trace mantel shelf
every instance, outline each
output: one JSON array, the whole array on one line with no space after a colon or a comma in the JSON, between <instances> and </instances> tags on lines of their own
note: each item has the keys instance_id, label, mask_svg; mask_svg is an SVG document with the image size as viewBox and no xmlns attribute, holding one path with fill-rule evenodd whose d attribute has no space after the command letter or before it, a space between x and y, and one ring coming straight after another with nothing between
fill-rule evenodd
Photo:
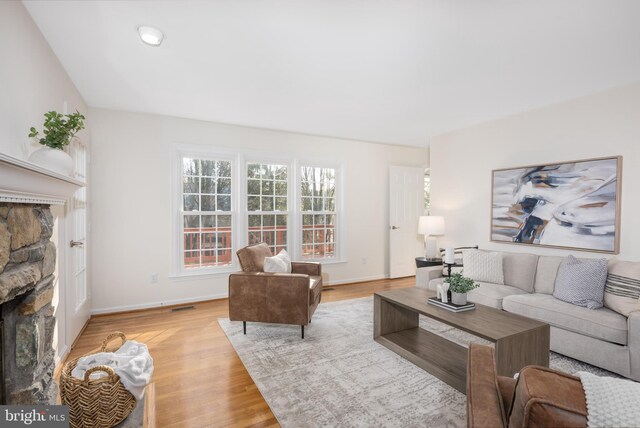
<instances>
[{"instance_id":1,"label":"mantel shelf","mask_svg":"<svg viewBox=\"0 0 640 428\"><path fill-rule=\"evenodd\" d=\"M28 161L0 153L0 202L36 204L45 204L62 205L73 195L75 191L85 186L85 182L52 171Z\"/></svg>"}]
</instances>

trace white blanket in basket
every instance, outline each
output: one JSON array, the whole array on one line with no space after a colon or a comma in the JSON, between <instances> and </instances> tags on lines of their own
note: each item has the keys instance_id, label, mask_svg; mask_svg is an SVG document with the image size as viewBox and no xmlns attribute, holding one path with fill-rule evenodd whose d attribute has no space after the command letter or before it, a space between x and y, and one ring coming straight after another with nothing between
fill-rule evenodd
<instances>
[{"instance_id":1,"label":"white blanket in basket","mask_svg":"<svg viewBox=\"0 0 640 428\"><path fill-rule=\"evenodd\" d=\"M92 367L103 365L111 367L119 377L124 387L139 401L144 395L144 389L149 382L153 373L153 360L149 354L147 346L141 343L134 341L126 341L116 352L102 352L86 356L79 359L76 366L72 372L72 376L79 379L84 379L85 372ZM91 380L98 379L107 375L103 372L95 372L90 375Z\"/></svg>"}]
</instances>

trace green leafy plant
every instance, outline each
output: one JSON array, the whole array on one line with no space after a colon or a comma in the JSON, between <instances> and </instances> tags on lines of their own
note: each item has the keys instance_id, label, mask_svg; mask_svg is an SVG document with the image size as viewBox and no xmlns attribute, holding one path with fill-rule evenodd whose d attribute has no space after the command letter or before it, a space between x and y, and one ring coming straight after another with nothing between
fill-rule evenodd
<instances>
[{"instance_id":1,"label":"green leafy plant","mask_svg":"<svg viewBox=\"0 0 640 428\"><path fill-rule=\"evenodd\" d=\"M44 133L44 137L38 139L39 132L33 127L30 128L29 138L37 138L38 143L51 148L63 150L71 141L71 140L80 130L84 129L84 121L85 117L76 110L75 113L64 115L55 111L50 111L44 114L45 118L43 135Z\"/></svg>"},{"instance_id":2,"label":"green leafy plant","mask_svg":"<svg viewBox=\"0 0 640 428\"><path fill-rule=\"evenodd\" d=\"M454 273L443 281L449 284L449 291L461 294L467 293L475 288L479 287L479 284L475 283L473 279L466 277L464 277L462 273Z\"/></svg>"}]
</instances>

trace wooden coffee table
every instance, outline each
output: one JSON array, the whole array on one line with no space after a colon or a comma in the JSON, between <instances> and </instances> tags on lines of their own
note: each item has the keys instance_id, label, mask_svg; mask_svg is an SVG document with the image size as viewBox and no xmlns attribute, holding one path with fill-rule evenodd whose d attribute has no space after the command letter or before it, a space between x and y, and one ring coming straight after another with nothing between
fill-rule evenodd
<instances>
[{"instance_id":1,"label":"wooden coffee table","mask_svg":"<svg viewBox=\"0 0 640 428\"><path fill-rule=\"evenodd\" d=\"M548 324L500 310L477 304L474 310L456 313L428 304L427 299L435 296L435 292L420 288L405 288L374 293L374 339L380 343L463 393L466 393L466 384L467 348L419 327L419 315L426 316L495 343L495 353L497 374L511 377L526 365L549 366L549 353L550 329Z\"/></svg>"}]
</instances>

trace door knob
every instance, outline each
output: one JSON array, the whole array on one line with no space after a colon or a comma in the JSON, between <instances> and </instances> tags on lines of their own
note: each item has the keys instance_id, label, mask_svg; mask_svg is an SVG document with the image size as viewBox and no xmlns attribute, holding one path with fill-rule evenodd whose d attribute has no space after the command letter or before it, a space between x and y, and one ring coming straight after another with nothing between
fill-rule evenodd
<instances>
[{"instance_id":1,"label":"door knob","mask_svg":"<svg viewBox=\"0 0 640 428\"><path fill-rule=\"evenodd\" d=\"M69 245L70 245L71 248L80 247L81 249L84 245L84 242L80 241L77 241L71 240Z\"/></svg>"},{"instance_id":2,"label":"door knob","mask_svg":"<svg viewBox=\"0 0 640 428\"><path fill-rule=\"evenodd\" d=\"M399 227L393 226L391 226L392 231L393 230L395 230L399 229Z\"/></svg>"}]
</instances>

